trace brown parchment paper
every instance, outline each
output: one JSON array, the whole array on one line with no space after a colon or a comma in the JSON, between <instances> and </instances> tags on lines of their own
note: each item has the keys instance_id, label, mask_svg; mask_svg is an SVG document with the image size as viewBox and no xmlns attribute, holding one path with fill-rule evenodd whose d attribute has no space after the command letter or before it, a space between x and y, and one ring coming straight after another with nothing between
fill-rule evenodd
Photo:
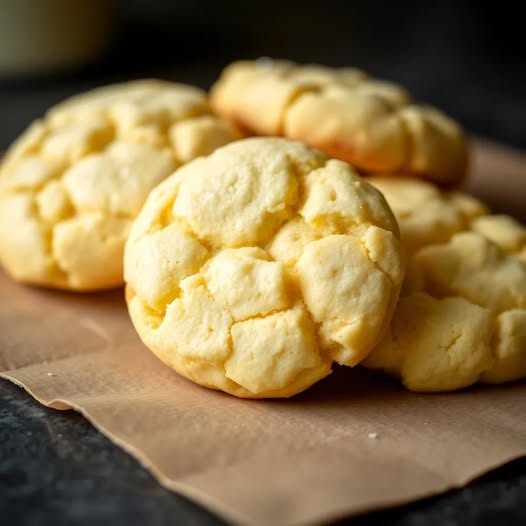
<instances>
[{"instance_id":1,"label":"brown parchment paper","mask_svg":"<svg viewBox=\"0 0 526 526\"><path fill-rule=\"evenodd\" d=\"M526 453L526 382L492 388L478 387L454 394L422 395L407 393L394 382L364 370L342 368L306 392L290 400L260 401L241 400L194 385L167 369L140 343L127 317L121 291L91 295L79 295L36 289L16 284L0 273L0 374L22 386L42 403L59 409L76 408L103 433L134 456L167 487L196 500L232 523L262 525L298 525L318 523L427 496L461 485L496 466ZM468 188L500 209L526 219L526 160L522 154L479 142L474 163L475 175Z\"/></svg>"}]
</instances>

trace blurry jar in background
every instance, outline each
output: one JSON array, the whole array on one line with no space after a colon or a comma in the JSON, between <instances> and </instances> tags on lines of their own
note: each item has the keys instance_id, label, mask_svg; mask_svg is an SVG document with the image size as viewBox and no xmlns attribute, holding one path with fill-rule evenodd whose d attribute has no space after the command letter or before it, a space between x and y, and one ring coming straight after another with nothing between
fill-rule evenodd
<instances>
[{"instance_id":1,"label":"blurry jar in background","mask_svg":"<svg viewBox=\"0 0 526 526\"><path fill-rule=\"evenodd\" d=\"M105 51L110 41L114 27L114 10L115 4L113 0L0 0L0 77L20 76L60 72L79 67L94 60Z\"/></svg>"}]
</instances>

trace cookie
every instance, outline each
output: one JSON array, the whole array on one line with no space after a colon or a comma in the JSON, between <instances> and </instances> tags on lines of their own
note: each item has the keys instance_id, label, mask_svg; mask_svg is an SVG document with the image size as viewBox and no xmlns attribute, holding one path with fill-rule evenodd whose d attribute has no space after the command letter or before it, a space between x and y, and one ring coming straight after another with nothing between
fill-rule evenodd
<instances>
[{"instance_id":1,"label":"cookie","mask_svg":"<svg viewBox=\"0 0 526 526\"><path fill-rule=\"evenodd\" d=\"M436 109L415 103L407 92L398 85L372 78L360 70L346 68L332 69L320 66L302 66L292 62L261 59L233 63L225 69L211 91L211 102L217 112L231 118L253 134L274 136L279 135L304 142L325 152L329 155L349 162L359 169L367 172L376 171L414 174L443 185L453 185L462 180L466 173L468 156L466 140L460 126L453 120Z\"/></svg>"},{"instance_id":2,"label":"cookie","mask_svg":"<svg viewBox=\"0 0 526 526\"><path fill-rule=\"evenodd\" d=\"M423 181L372 176L368 181L382 191L399 221L402 242L406 248L408 269L399 304L386 337L364 362L366 366L382 370L399 377L407 388L416 391L448 391L463 388L478 382L497 383L515 380L526 376L526 228L509 216L490 214L482 203L467 195L456 192L444 192Z\"/></svg>"},{"instance_id":3,"label":"cookie","mask_svg":"<svg viewBox=\"0 0 526 526\"><path fill-rule=\"evenodd\" d=\"M182 164L198 156L208 154L217 147L240 137L230 123L212 115L204 91L189 86L153 80L144 80L101 88L75 97L51 109L42 120L36 121L9 149L0 167L0 262L11 276L24 282L72 290L93 290L118 286L123 282L122 262L124 245L132 221L139 211L150 190Z\"/></svg>"},{"instance_id":4,"label":"cookie","mask_svg":"<svg viewBox=\"0 0 526 526\"><path fill-rule=\"evenodd\" d=\"M363 180L348 163L332 159L302 144L279 138L252 138L233 143L216 150L211 156L187 164L153 190L133 226L125 249L125 275L129 313L141 339L161 360L182 375L202 385L246 398L287 397L302 391L330 373L332 362L353 366L360 362L382 337L397 302L403 271L397 224L382 195Z\"/></svg>"}]
</instances>

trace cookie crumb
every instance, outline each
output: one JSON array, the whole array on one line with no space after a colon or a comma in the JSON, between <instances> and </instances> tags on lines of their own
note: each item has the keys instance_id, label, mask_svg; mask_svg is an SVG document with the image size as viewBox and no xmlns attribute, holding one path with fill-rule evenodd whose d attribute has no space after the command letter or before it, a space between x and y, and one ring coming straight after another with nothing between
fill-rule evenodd
<instances>
[{"instance_id":1,"label":"cookie crumb","mask_svg":"<svg viewBox=\"0 0 526 526\"><path fill-rule=\"evenodd\" d=\"M51 372L48 372L47 375L48 377L52 377L56 375L55 374Z\"/></svg>"},{"instance_id":2,"label":"cookie crumb","mask_svg":"<svg viewBox=\"0 0 526 526\"><path fill-rule=\"evenodd\" d=\"M368 433L368 438L372 440L375 440L379 438L379 436L377 432L370 432L372 433Z\"/></svg>"},{"instance_id":3,"label":"cookie crumb","mask_svg":"<svg viewBox=\"0 0 526 526\"><path fill-rule=\"evenodd\" d=\"M273 67L274 61L272 58L266 56L263 56L256 59L255 62L258 67L267 68Z\"/></svg>"}]
</instances>

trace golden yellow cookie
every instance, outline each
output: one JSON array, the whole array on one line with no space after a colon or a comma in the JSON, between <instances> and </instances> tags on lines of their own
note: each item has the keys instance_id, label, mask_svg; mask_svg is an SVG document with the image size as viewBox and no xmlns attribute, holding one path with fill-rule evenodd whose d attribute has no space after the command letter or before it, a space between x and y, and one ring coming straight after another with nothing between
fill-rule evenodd
<instances>
[{"instance_id":1,"label":"golden yellow cookie","mask_svg":"<svg viewBox=\"0 0 526 526\"><path fill-rule=\"evenodd\" d=\"M526 377L526 228L508 216L489 214L483 204L470 196L456 192L442 192L428 183L412 179L398 179L372 176L368 181L382 191L398 219L403 243L407 251L408 269L401 297L386 338L363 363L368 367L381 369L400 377L407 388L418 391L448 391L468 386L476 382L498 383Z\"/></svg>"},{"instance_id":2,"label":"golden yellow cookie","mask_svg":"<svg viewBox=\"0 0 526 526\"><path fill-rule=\"evenodd\" d=\"M296 394L330 373L332 361L351 366L360 362L381 338L396 304L403 273L396 221L381 194L360 178L348 163L330 159L302 144L283 139L255 138L235 142L184 166L153 190L134 224L125 251L125 275L129 312L142 341L165 363L194 382L242 397L286 397Z\"/></svg>"},{"instance_id":3,"label":"golden yellow cookie","mask_svg":"<svg viewBox=\"0 0 526 526\"><path fill-rule=\"evenodd\" d=\"M36 284L75 290L93 290L122 285L122 263L124 244L132 221L139 211L150 190L180 165L238 137L231 124L211 114L205 94L199 89L185 85L152 80L144 80L104 87L75 97L51 109L43 119L34 123L9 149L0 167L0 262L15 279Z\"/></svg>"},{"instance_id":4,"label":"golden yellow cookie","mask_svg":"<svg viewBox=\"0 0 526 526\"><path fill-rule=\"evenodd\" d=\"M319 66L301 66L292 62L260 59L252 62L248 61L236 62L227 67L211 91L212 105L217 112L231 118L248 130L259 135L280 135L303 142L320 149L332 156L349 162L363 171L403 172L411 173L444 185L456 184L465 176L467 164L467 146L462 130L457 123L436 109L415 103L404 89L395 84L375 79L356 69L332 69Z\"/></svg>"}]
</instances>

